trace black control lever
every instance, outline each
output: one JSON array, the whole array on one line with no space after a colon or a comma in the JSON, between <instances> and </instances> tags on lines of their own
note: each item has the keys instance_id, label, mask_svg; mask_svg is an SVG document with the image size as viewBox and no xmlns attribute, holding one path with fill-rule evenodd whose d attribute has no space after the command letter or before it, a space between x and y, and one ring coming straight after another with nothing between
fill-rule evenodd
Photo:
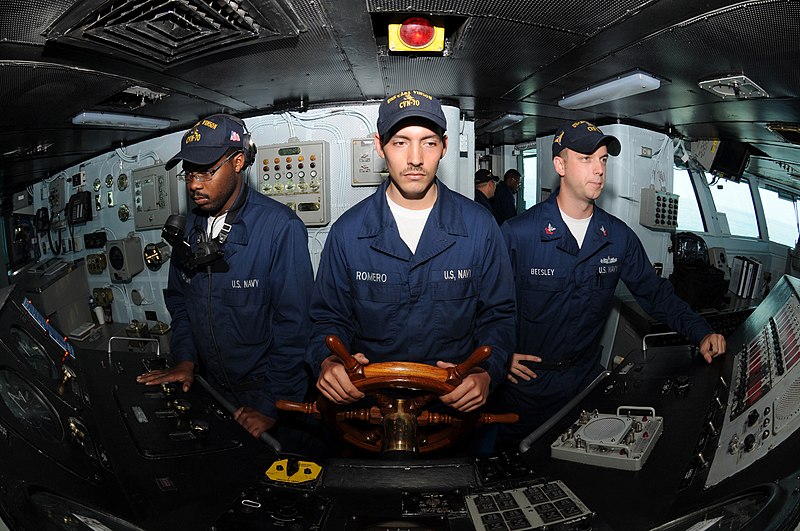
<instances>
[{"instance_id":1,"label":"black control lever","mask_svg":"<svg viewBox=\"0 0 800 531\"><path fill-rule=\"evenodd\" d=\"M195 375L194 379L216 400L217 400L228 413L232 415L237 408L226 399L215 389L200 375ZM278 455L281 451L281 445L278 440L273 437L266 431L261 433L259 439L268 446Z\"/></svg>"}]
</instances>

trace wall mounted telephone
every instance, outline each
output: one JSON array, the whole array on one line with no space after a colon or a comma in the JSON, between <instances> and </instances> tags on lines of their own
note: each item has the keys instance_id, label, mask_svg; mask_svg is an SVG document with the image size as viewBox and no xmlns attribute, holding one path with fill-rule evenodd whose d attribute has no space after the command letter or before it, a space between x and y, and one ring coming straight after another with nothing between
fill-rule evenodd
<instances>
[{"instance_id":1,"label":"wall mounted telephone","mask_svg":"<svg viewBox=\"0 0 800 531\"><path fill-rule=\"evenodd\" d=\"M37 233L41 233L49 231L50 225L50 219L49 212L47 207L40 207L36 212L34 218L34 223L35 229Z\"/></svg>"},{"instance_id":2,"label":"wall mounted telephone","mask_svg":"<svg viewBox=\"0 0 800 531\"><path fill-rule=\"evenodd\" d=\"M82 191L76 193L71 196L67 204L66 210L67 214L67 222L71 225L87 222L93 220L92 193L89 191Z\"/></svg>"}]
</instances>

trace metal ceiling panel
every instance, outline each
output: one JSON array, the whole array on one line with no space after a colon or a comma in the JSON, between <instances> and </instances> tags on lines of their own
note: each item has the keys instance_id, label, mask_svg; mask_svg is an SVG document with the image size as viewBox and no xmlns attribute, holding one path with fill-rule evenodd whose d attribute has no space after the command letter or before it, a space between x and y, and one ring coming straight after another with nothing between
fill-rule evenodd
<instances>
[{"instance_id":1,"label":"metal ceiling panel","mask_svg":"<svg viewBox=\"0 0 800 531\"><path fill-rule=\"evenodd\" d=\"M542 68L553 59L552 47L571 46L574 40L574 35L538 27L534 32L527 27L517 23L484 18L467 20L459 33L452 55L439 57L384 53L379 59L388 94L398 91L413 85L436 95L461 97L494 98L511 90L520 82ZM418 75L421 63L433 75L423 76Z\"/></svg>"},{"instance_id":2,"label":"metal ceiling panel","mask_svg":"<svg viewBox=\"0 0 800 531\"><path fill-rule=\"evenodd\" d=\"M38 129L43 124L58 124L66 127L71 126L69 119L76 113L69 110L77 107L90 108L98 102L130 86L130 81L115 76L47 63L9 62L0 62L0 92L3 96L4 104L7 108L14 109L14 113L0 113L0 127L6 130ZM47 105L42 105L42 101L47 101Z\"/></svg>"},{"instance_id":3,"label":"metal ceiling panel","mask_svg":"<svg viewBox=\"0 0 800 531\"><path fill-rule=\"evenodd\" d=\"M657 1L626 0L611 2L599 0L580 2L571 2L567 7L563 1L551 0L544 1L524 0L513 2L498 0L485 1L481 0L423 0L419 1L397 0L367 0L367 11L371 13L411 13L466 16L480 18L487 18L539 27L586 36L594 35L603 29ZM565 8L569 11L569 16L565 16Z\"/></svg>"},{"instance_id":4,"label":"metal ceiling panel","mask_svg":"<svg viewBox=\"0 0 800 531\"><path fill-rule=\"evenodd\" d=\"M111 110L109 96L136 85L169 95L131 112L170 119L174 125L166 131L181 131L201 116L224 110L243 116L349 101L371 101L414 85L459 106L463 115L476 122L476 147L526 142L553 132L565 119L588 118L600 124L628 123L692 138L716 137L744 139L771 156L800 161L800 149L777 138L763 126L768 122L800 122L800 70L795 67L800 41L795 22L800 19L800 0L665 0L567 3L547 0L93 0L74 1L12 0L0 3L0 96L4 133L0 133L0 187L16 188L114 147L143 139L142 132L74 127L68 120L82 110ZM394 14L433 13L445 20L448 44L444 56L412 56L388 52L386 23ZM557 106L559 97L638 67L666 78L658 91L572 112ZM697 81L730 73L746 74L770 93L768 100L724 101L698 88ZM523 114L526 119L501 131L486 133L484 125L505 114Z\"/></svg>"},{"instance_id":5,"label":"metal ceiling panel","mask_svg":"<svg viewBox=\"0 0 800 531\"><path fill-rule=\"evenodd\" d=\"M593 77L595 82L631 69L635 65L625 64L625 51L640 45L652 36L671 29L675 26L698 14L711 12L720 7L726 7L730 3L723 0L714 0L700 4L691 0L658 1L654 2L616 23L615 25L571 48L553 48L554 59L543 72L539 72L527 79L505 97L530 101L552 101L556 98L552 94L538 95L542 90L561 90L562 95L587 87L585 83L578 84L570 80L580 76L582 71L604 61L617 66L602 77ZM655 53L659 51L650 49Z\"/></svg>"},{"instance_id":6,"label":"metal ceiling panel","mask_svg":"<svg viewBox=\"0 0 800 531\"><path fill-rule=\"evenodd\" d=\"M122 54L140 62L168 65L178 64L188 59L256 41L290 38L300 33L302 26L289 4L281 0L220 0L213 2L198 0L112 0L104 2L80 2L68 13L59 19L47 33L48 40L76 45L93 46L112 55Z\"/></svg>"},{"instance_id":7,"label":"metal ceiling panel","mask_svg":"<svg viewBox=\"0 0 800 531\"><path fill-rule=\"evenodd\" d=\"M216 61L199 60L173 71L185 79L238 99L255 109L268 109L277 104L280 108L296 108L302 99L304 105L334 101L360 99L361 92L348 59L331 34L330 24L324 13L313 0L293 3L297 13L303 20L307 30L290 41L265 42L239 49L237 54L228 54Z\"/></svg>"},{"instance_id":8,"label":"metal ceiling panel","mask_svg":"<svg viewBox=\"0 0 800 531\"><path fill-rule=\"evenodd\" d=\"M0 35L5 42L24 44L36 44L41 45L45 43L44 32L49 26L51 21L61 16L74 4L74 0L11 0L0 2Z\"/></svg>"},{"instance_id":9,"label":"metal ceiling panel","mask_svg":"<svg viewBox=\"0 0 800 531\"><path fill-rule=\"evenodd\" d=\"M781 56L762 49L764 41L754 34L763 30L764 20L771 20L769 41L773 50L800 49L800 40L794 20L800 19L800 4L774 1L726 8L706 17L695 18L660 32L601 60L576 71L532 95L529 100L555 105L562 96L580 90L628 70L638 68L660 76L668 72L675 75L664 82L657 92L630 97L596 106L592 110L610 118L623 117L657 127L670 124L683 132L681 125L697 121L697 115L708 116L708 122L760 122L776 120L800 120L800 108L780 104L781 99L800 96L800 70L786 67ZM700 80L733 72L747 74L766 89L771 97L740 102L725 101L699 88L697 84ZM767 135L758 127L760 139ZM734 34L724 28L738 28ZM730 54L731 49L737 50L737 54Z\"/></svg>"}]
</instances>

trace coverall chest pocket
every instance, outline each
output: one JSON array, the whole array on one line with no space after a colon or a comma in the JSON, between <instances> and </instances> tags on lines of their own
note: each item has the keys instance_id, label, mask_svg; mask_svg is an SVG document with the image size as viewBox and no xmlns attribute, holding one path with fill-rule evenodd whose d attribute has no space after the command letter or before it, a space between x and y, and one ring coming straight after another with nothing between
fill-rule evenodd
<instances>
[{"instance_id":1,"label":"coverall chest pocket","mask_svg":"<svg viewBox=\"0 0 800 531\"><path fill-rule=\"evenodd\" d=\"M225 328L220 331L220 327L214 329L221 348L224 344L229 343L224 338L232 339L236 344L255 344L266 342L270 333L269 294L268 290L259 288L237 289L223 289L222 298L223 306L218 310L225 313L218 319L212 317L215 321L228 324Z\"/></svg>"},{"instance_id":2,"label":"coverall chest pocket","mask_svg":"<svg viewBox=\"0 0 800 531\"><path fill-rule=\"evenodd\" d=\"M564 304L566 278L553 276L527 276L524 280L518 299L518 305L521 310L520 315L524 320L532 322L546 322L560 304Z\"/></svg>"},{"instance_id":3,"label":"coverall chest pocket","mask_svg":"<svg viewBox=\"0 0 800 531\"><path fill-rule=\"evenodd\" d=\"M398 321L398 316L401 299L401 289L399 285L394 284L371 282L355 282L353 286L355 319L359 329L359 335L366 340L383 341L393 338L400 325Z\"/></svg>"},{"instance_id":4,"label":"coverall chest pocket","mask_svg":"<svg viewBox=\"0 0 800 531\"><path fill-rule=\"evenodd\" d=\"M594 285L595 289L602 291L609 290L614 290L620 278L619 273L600 273L598 272L594 281Z\"/></svg>"},{"instance_id":5,"label":"coverall chest pocket","mask_svg":"<svg viewBox=\"0 0 800 531\"><path fill-rule=\"evenodd\" d=\"M461 338L473 332L477 305L478 292L474 278L454 281L443 281L431 283L431 298L433 302L434 324L437 330L444 331L445 335L454 338Z\"/></svg>"}]
</instances>

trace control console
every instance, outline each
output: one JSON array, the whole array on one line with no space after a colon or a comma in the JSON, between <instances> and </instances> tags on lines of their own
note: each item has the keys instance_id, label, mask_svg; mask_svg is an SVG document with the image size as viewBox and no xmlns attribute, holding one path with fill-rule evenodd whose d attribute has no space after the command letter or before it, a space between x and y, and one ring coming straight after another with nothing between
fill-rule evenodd
<instances>
[{"instance_id":1,"label":"control console","mask_svg":"<svg viewBox=\"0 0 800 531\"><path fill-rule=\"evenodd\" d=\"M717 446L706 482L706 488L716 484L758 461L794 433L800 425L800 303L797 280L785 276L768 297L746 322L743 328L742 347L735 355L730 376L730 385L722 388L721 402L726 408Z\"/></svg>"}]
</instances>

